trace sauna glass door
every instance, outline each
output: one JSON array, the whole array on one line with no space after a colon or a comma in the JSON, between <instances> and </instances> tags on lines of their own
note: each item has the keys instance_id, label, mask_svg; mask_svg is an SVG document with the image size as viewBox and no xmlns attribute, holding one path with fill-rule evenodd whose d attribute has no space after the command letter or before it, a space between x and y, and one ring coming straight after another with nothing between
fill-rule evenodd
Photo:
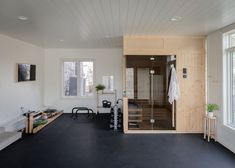
<instances>
[{"instance_id":1,"label":"sauna glass door","mask_svg":"<svg viewBox=\"0 0 235 168\"><path fill-rule=\"evenodd\" d=\"M172 105L168 103L167 94L168 84L170 72L170 64L168 64L170 59L166 56L155 56L154 58L149 56L127 56L126 63L126 95L129 101L128 106L128 130L171 130L175 128L172 125Z\"/></svg>"}]
</instances>

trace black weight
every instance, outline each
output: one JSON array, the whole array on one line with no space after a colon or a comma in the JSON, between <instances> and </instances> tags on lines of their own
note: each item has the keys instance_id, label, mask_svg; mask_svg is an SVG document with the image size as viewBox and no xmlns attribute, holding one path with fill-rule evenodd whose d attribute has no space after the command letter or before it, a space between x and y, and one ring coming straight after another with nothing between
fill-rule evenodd
<instances>
[{"instance_id":1,"label":"black weight","mask_svg":"<svg viewBox=\"0 0 235 168\"><path fill-rule=\"evenodd\" d=\"M102 106L106 108L107 106L108 101L107 100L103 100L102 102Z\"/></svg>"},{"instance_id":2,"label":"black weight","mask_svg":"<svg viewBox=\"0 0 235 168\"><path fill-rule=\"evenodd\" d=\"M124 117L120 116L117 116L118 119L122 119Z\"/></svg>"},{"instance_id":3,"label":"black weight","mask_svg":"<svg viewBox=\"0 0 235 168\"><path fill-rule=\"evenodd\" d=\"M122 120L120 119L116 121L121 124L122 122Z\"/></svg>"},{"instance_id":4,"label":"black weight","mask_svg":"<svg viewBox=\"0 0 235 168\"><path fill-rule=\"evenodd\" d=\"M110 117L113 118L114 116L114 110L113 106L110 110Z\"/></svg>"},{"instance_id":5,"label":"black weight","mask_svg":"<svg viewBox=\"0 0 235 168\"><path fill-rule=\"evenodd\" d=\"M112 103L109 101L107 101L106 106L108 108L110 108Z\"/></svg>"},{"instance_id":6,"label":"black weight","mask_svg":"<svg viewBox=\"0 0 235 168\"><path fill-rule=\"evenodd\" d=\"M114 124L114 120L111 119L110 122L110 124Z\"/></svg>"},{"instance_id":7,"label":"black weight","mask_svg":"<svg viewBox=\"0 0 235 168\"><path fill-rule=\"evenodd\" d=\"M122 129L122 124L118 124L117 127L118 129Z\"/></svg>"},{"instance_id":8,"label":"black weight","mask_svg":"<svg viewBox=\"0 0 235 168\"><path fill-rule=\"evenodd\" d=\"M114 126L113 124L110 124L110 127L111 129L115 127Z\"/></svg>"},{"instance_id":9,"label":"black weight","mask_svg":"<svg viewBox=\"0 0 235 168\"><path fill-rule=\"evenodd\" d=\"M113 106L110 110L110 113L114 113L114 109Z\"/></svg>"}]
</instances>

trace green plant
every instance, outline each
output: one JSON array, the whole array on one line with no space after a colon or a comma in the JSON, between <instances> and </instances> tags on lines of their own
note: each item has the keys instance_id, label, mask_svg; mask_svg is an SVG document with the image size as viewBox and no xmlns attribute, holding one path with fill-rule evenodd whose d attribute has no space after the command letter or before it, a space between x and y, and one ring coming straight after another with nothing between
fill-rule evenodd
<instances>
[{"instance_id":1,"label":"green plant","mask_svg":"<svg viewBox=\"0 0 235 168\"><path fill-rule=\"evenodd\" d=\"M219 109L219 106L216 104L207 104L207 110L208 112L212 112Z\"/></svg>"},{"instance_id":2,"label":"green plant","mask_svg":"<svg viewBox=\"0 0 235 168\"><path fill-rule=\"evenodd\" d=\"M97 92L100 90L104 90L105 88L105 86L101 84L99 84L95 87Z\"/></svg>"}]
</instances>

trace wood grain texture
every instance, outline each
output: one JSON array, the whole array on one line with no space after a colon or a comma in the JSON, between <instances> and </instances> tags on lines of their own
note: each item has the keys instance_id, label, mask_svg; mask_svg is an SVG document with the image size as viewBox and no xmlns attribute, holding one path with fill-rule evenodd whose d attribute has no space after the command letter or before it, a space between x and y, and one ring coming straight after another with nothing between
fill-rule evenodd
<instances>
[{"instance_id":1,"label":"wood grain texture","mask_svg":"<svg viewBox=\"0 0 235 168\"><path fill-rule=\"evenodd\" d=\"M128 133L128 98L124 97L123 100L123 129L124 133Z\"/></svg>"},{"instance_id":2,"label":"wood grain texture","mask_svg":"<svg viewBox=\"0 0 235 168\"><path fill-rule=\"evenodd\" d=\"M179 133L203 133L203 119L205 112L205 101L206 103L205 94L205 37L153 37L136 37L124 36L124 55L176 55L176 66L177 72L181 93L181 97L176 103L176 131ZM187 68L187 78L183 78L183 68ZM145 43L142 46L141 43ZM163 45L158 45L161 43Z\"/></svg>"}]
</instances>

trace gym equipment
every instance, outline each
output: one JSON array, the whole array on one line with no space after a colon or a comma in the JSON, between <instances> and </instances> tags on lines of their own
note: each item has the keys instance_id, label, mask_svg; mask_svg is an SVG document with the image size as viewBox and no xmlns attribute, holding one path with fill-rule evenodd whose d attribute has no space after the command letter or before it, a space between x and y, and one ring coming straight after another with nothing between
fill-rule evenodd
<instances>
[{"instance_id":1,"label":"gym equipment","mask_svg":"<svg viewBox=\"0 0 235 168\"><path fill-rule=\"evenodd\" d=\"M73 119L77 119L78 117L78 111L87 111L88 116L87 114L87 118L90 117L92 118L90 119L93 119L95 114L94 115L94 111L92 109L85 107L75 107L72 109L72 113L71 118L76 117Z\"/></svg>"},{"instance_id":2,"label":"gym equipment","mask_svg":"<svg viewBox=\"0 0 235 168\"><path fill-rule=\"evenodd\" d=\"M123 118L121 106L119 102L119 101L123 99L118 99L118 100L114 106L112 108L111 106L110 113L110 129L118 130L122 130L123 124Z\"/></svg>"},{"instance_id":3,"label":"gym equipment","mask_svg":"<svg viewBox=\"0 0 235 168\"><path fill-rule=\"evenodd\" d=\"M102 102L102 106L105 108L110 108L112 103L111 102L107 100L103 100Z\"/></svg>"}]
</instances>

